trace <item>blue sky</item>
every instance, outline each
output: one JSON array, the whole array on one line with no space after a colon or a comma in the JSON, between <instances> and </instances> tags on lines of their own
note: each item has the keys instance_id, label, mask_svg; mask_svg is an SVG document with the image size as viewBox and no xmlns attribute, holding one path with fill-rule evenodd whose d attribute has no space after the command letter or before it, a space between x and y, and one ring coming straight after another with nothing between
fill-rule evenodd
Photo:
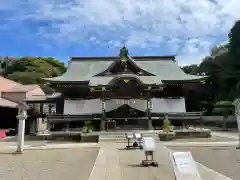
<instances>
[{"instance_id":1,"label":"blue sky","mask_svg":"<svg viewBox=\"0 0 240 180\"><path fill-rule=\"evenodd\" d=\"M13 56L52 56L62 61L66 62L69 56L99 56L118 55L119 50L125 43L131 55L177 55L177 61L181 64L199 63L204 56L208 55L211 48L226 41L228 33L234 22L240 18L239 12L240 8L239 0L137 0L42 0L2 0L0 3L0 37L1 41L0 48L0 55Z\"/></svg>"}]
</instances>

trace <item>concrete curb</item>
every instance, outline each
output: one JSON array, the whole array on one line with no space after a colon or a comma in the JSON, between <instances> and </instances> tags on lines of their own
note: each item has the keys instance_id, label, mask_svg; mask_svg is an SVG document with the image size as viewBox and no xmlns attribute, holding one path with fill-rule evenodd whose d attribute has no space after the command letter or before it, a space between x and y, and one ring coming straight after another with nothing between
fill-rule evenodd
<instances>
[{"instance_id":1,"label":"concrete curb","mask_svg":"<svg viewBox=\"0 0 240 180\"><path fill-rule=\"evenodd\" d=\"M231 141L233 142L229 141L231 142L164 142L163 144L166 146L194 146L209 147L224 146L236 146L240 143L237 141Z\"/></svg>"},{"instance_id":2,"label":"concrete curb","mask_svg":"<svg viewBox=\"0 0 240 180\"><path fill-rule=\"evenodd\" d=\"M84 148L99 147L97 143L84 143L78 144L74 143L76 144L47 144L32 146L34 145L26 145L24 146L24 150L45 150L49 149L47 150L54 149L67 149L80 148ZM16 150L17 146L15 145L11 145L7 146L2 146L1 150Z\"/></svg>"},{"instance_id":3,"label":"concrete curb","mask_svg":"<svg viewBox=\"0 0 240 180\"><path fill-rule=\"evenodd\" d=\"M213 131L212 134L214 136L216 136L226 138L238 140L239 138L237 133L235 134L228 134L224 132L222 133Z\"/></svg>"}]
</instances>

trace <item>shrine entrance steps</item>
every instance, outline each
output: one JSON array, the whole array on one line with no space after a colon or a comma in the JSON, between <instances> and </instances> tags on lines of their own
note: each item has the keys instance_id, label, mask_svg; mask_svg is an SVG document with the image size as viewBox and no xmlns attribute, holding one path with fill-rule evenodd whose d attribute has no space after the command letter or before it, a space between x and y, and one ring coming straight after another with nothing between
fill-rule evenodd
<instances>
[{"instance_id":1,"label":"shrine entrance steps","mask_svg":"<svg viewBox=\"0 0 240 180\"><path fill-rule=\"evenodd\" d=\"M127 140L125 134L127 133L138 132L142 133L144 137L154 137L155 140L159 142L158 131L152 130L124 130L120 131L120 130L118 131L113 131L103 132L105 131L100 132L99 141L99 142L103 142L118 143L127 143Z\"/></svg>"}]
</instances>

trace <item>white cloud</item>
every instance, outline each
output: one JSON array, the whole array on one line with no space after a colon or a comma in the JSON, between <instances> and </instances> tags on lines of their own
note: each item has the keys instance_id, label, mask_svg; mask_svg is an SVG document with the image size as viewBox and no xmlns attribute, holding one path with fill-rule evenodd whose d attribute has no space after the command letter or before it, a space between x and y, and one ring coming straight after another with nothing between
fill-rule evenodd
<instances>
[{"instance_id":1,"label":"white cloud","mask_svg":"<svg viewBox=\"0 0 240 180\"><path fill-rule=\"evenodd\" d=\"M211 48L226 39L226 35L233 24L240 16L239 12L240 8L239 0L164 0L89 0L59 0L57 1L51 0L31 1L31 5L23 0L19 0L18 3L12 4L17 0L8 0L6 6L0 2L0 10L7 7L12 11L14 6L18 12L8 17L8 23L13 24L21 25L31 22L38 22L36 35L45 38L60 44L65 44L78 43L84 40L89 40L89 43L115 48L125 44L131 49L150 49L158 52L160 48L164 52L178 55L180 63L185 64L195 62L199 62L202 57L208 54Z\"/></svg>"}]
</instances>

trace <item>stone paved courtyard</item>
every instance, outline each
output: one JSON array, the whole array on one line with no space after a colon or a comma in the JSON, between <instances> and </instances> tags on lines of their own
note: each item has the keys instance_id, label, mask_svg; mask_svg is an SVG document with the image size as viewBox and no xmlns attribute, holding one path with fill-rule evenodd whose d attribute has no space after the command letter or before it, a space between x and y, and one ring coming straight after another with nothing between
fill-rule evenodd
<instances>
[{"instance_id":1,"label":"stone paved courtyard","mask_svg":"<svg viewBox=\"0 0 240 180\"><path fill-rule=\"evenodd\" d=\"M90 174L96 158L97 157L99 148L83 148L79 149L67 149L45 150L27 150L22 154L15 155L5 151L5 152L0 153L0 179L3 180L88 180Z\"/></svg>"},{"instance_id":2,"label":"stone paved courtyard","mask_svg":"<svg viewBox=\"0 0 240 180\"><path fill-rule=\"evenodd\" d=\"M26 149L24 154L20 155L15 155L0 151L0 180L16 180L29 179L33 180L52 179L57 180L66 179L73 180L77 179L82 180L153 180L174 180L174 175L172 167L169 160L169 153L172 149L181 151L190 150L197 162L198 168L203 180L239 180L240 175L238 171L240 168L239 164L240 158L239 156L240 152L235 149L234 144L237 140L232 138L214 136L209 139L184 139L171 142L171 146L164 147L167 143L156 142L156 159L159 163L159 167L141 167L141 162L144 158L144 151L140 150L125 150L126 143L101 143L97 144L91 143L69 143L65 144L59 143L47 143L46 146L40 147L41 142L30 142L26 143ZM223 147L218 145L219 142L229 142L232 145ZM205 147L204 143L210 145L215 143L215 147ZM12 144L11 149L17 146L8 142L6 145ZM0 150L4 148L4 143L1 143ZM185 144L185 146L179 146L179 143ZM186 147L190 143L193 147ZM43 150L49 148L49 150ZM231 177L232 179L226 177Z\"/></svg>"},{"instance_id":3,"label":"stone paved courtyard","mask_svg":"<svg viewBox=\"0 0 240 180\"><path fill-rule=\"evenodd\" d=\"M159 167L143 167L140 165L142 160L144 159L144 152L140 150L125 150L124 148L125 144L121 143L110 143L106 144L102 144L101 155L97 159L92 175L89 180L109 180L113 177L118 180L163 180L161 179L168 180L175 180L173 170L169 158L169 152L168 148L164 148L161 143L157 143L156 150L156 159L159 163ZM232 180L220 174L197 163L198 168L201 176L203 180Z\"/></svg>"},{"instance_id":4,"label":"stone paved courtyard","mask_svg":"<svg viewBox=\"0 0 240 180\"><path fill-rule=\"evenodd\" d=\"M234 180L239 180L240 178L240 150L238 150L234 147L184 147L169 147L172 149L178 151L191 151L193 156L196 161L218 172L220 172L226 176L231 178Z\"/></svg>"}]
</instances>

